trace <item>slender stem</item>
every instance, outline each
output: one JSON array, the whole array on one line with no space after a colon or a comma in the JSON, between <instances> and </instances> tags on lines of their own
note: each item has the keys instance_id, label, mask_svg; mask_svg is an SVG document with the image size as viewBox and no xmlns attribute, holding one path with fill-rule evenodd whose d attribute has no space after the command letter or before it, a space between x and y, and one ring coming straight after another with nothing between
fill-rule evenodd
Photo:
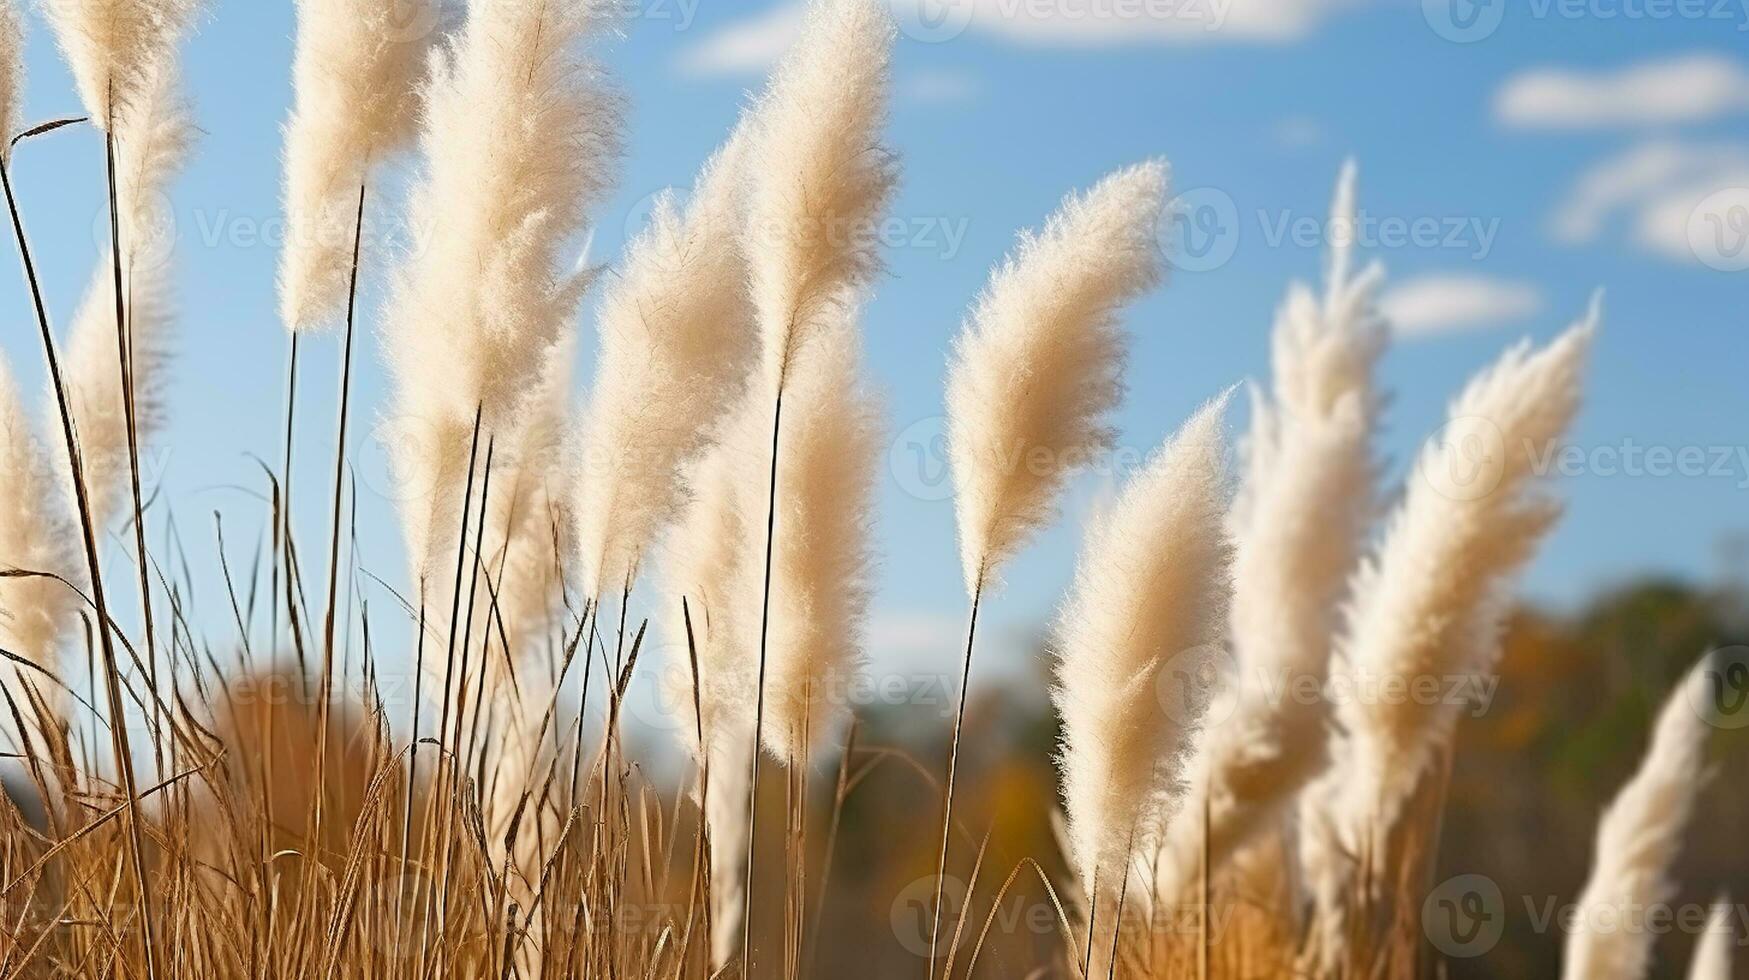
<instances>
[{"instance_id":1,"label":"slender stem","mask_svg":"<svg viewBox=\"0 0 1749 980\"><path fill-rule=\"evenodd\" d=\"M135 539L148 667L148 680L153 696L154 758L159 772L163 771L162 716L158 696L159 689L158 662L155 651L155 633L150 584L149 566L146 550L138 445L137 414L133 380L132 335L124 293L114 131L112 126L106 133L106 158L111 226L112 262L118 356L129 457L131 500L133 507Z\"/></svg>"},{"instance_id":2,"label":"slender stem","mask_svg":"<svg viewBox=\"0 0 1749 980\"><path fill-rule=\"evenodd\" d=\"M128 805L123 815L128 835L135 882L143 908L140 916L148 980L156 977L153 905L144 867L142 835L139 826L139 795L128 732L122 718L121 684L102 579L91 507L72 414L47 313L10 178L9 161L0 161L0 178L38 320L45 353L61 419L89 573L107 689L113 752L117 754Z\"/></svg>"},{"instance_id":3,"label":"slender stem","mask_svg":"<svg viewBox=\"0 0 1749 980\"><path fill-rule=\"evenodd\" d=\"M752 977L750 953L751 928L756 870L755 851L759 764L763 731L773 569L780 445L784 386L780 376L774 408L768 499L764 577L754 736L750 754L748 810L742 933L741 966L743 979Z\"/></svg>"},{"instance_id":4,"label":"slender stem","mask_svg":"<svg viewBox=\"0 0 1749 980\"><path fill-rule=\"evenodd\" d=\"M928 977L933 978L937 959L948 852L950 844L953 806L959 750L967 700L975 639L983 590L983 581L980 577L973 591L962 670L962 679L958 695L955 719L950 736L950 749L944 793L943 818L933 908L933 923L930 935L931 951Z\"/></svg>"},{"instance_id":5,"label":"slender stem","mask_svg":"<svg viewBox=\"0 0 1749 980\"><path fill-rule=\"evenodd\" d=\"M348 301L347 320L343 346L338 428L335 456L331 546L328 581L328 600L324 623L323 657L317 704L317 748L312 843L320 840L324 813L325 781L333 676L334 646L338 603L338 567L342 530L343 499L347 434L350 398L358 280L366 190L362 183L358 197L357 216Z\"/></svg>"}]
</instances>

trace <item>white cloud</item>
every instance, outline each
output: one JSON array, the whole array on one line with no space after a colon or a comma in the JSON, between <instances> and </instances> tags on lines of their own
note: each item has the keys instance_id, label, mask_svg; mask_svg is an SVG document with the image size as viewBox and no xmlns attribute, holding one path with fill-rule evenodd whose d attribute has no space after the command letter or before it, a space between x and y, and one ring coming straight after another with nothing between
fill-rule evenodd
<instances>
[{"instance_id":1,"label":"white cloud","mask_svg":"<svg viewBox=\"0 0 1749 980\"><path fill-rule=\"evenodd\" d=\"M1337 10L1354 5L1356 0L897 0L901 3L973 4L972 27L1023 43L1057 46L1103 46L1168 42L1292 42L1305 36Z\"/></svg>"},{"instance_id":2,"label":"white cloud","mask_svg":"<svg viewBox=\"0 0 1749 980\"><path fill-rule=\"evenodd\" d=\"M799 3L781 3L751 17L737 21L713 33L681 53L677 64L682 72L691 75L728 75L761 73L770 68L801 34L805 8Z\"/></svg>"},{"instance_id":3,"label":"white cloud","mask_svg":"<svg viewBox=\"0 0 1749 980\"><path fill-rule=\"evenodd\" d=\"M1579 178L1554 215L1553 230L1558 239L1575 245L1597 241L1612 222L1622 218L1630 241L1646 251L1680 261L1709 261L1719 249L1729 252L1742 245L1734 237L1741 233L1743 202L1749 199L1749 144L1697 144L1660 140L1640 144L1591 168ZM1731 236L1718 246L1707 236L1717 234Z\"/></svg>"},{"instance_id":4,"label":"white cloud","mask_svg":"<svg viewBox=\"0 0 1749 980\"><path fill-rule=\"evenodd\" d=\"M1695 122L1749 110L1749 68L1722 56L1701 53L1632 65L1619 70L1591 73L1552 68L1533 69L1508 80L1495 97L1496 116L1506 124L1523 127L1568 129Z\"/></svg>"},{"instance_id":5,"label":"white cloud","mask_svg":"<svg viewBox=\"0 0 1749 980\"><path fill-rule=\"evenodd\" d=\"M1077 48L1166 43L1286 43L1304 37L1334 13L1370 0L891 0L904 38L921 42L946 42L969 30L1027 45ZM696 75L752 74L769 69L801 32L804 6L794 0L786 0L717 30L681 53L678 64L683 72Z\"/></svg>"},{"instance_id":6,"label":"white cloud","mask_svg":"<svg viewBox=\"0 0 1749 980\"><path fill-rule=\"evenodd\" d=\"M1471 275L1433 275L1406 281L1386 294L1381 301L1383 312L1398 333L1404 335L1429 335L1490 327L1536 314L1543 306L1541 294L1535 287L1527 284Z\"/></svg>"},{"instance_id":7,"label":"white cloud","mask_svg":"<svg viewBox=\"0 0 1749 980\"><path fill-rule=\"evenodd\" d=\"M974 75L963 71L947 69L916 70L898 82L898 94L903 98L916 102L934 104L963 103L975 99L982 89L981 81Z\"/></svg>"}]
</instances>

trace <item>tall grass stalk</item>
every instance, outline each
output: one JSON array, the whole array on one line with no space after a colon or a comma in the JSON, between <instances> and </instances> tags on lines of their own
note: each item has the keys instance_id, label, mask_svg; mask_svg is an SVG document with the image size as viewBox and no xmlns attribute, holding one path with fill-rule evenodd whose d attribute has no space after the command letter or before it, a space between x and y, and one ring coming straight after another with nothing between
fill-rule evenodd
<instances>
[{"instance_id":1,"label":"tall grass stalk","mask_svg":"<svg viewBox=\"0 0 1749 980\"><path fill-rule=\"evenodd\" d=\"M48 315L11 180L11 154L0 162L0 177L38 323L51 382L59 410L83 542L108 700L112 748L123 780L127 803L121 817L128 840L127 861L131 868L135 891L146 914L142 916L141 939L148 980L156 978L155 924L150 921L155 906L145 871L143 837L139 807L140 798L128 730L124 720L120 677L98 553L97 538L74 422Z\"/></svg>"}]
</instances>

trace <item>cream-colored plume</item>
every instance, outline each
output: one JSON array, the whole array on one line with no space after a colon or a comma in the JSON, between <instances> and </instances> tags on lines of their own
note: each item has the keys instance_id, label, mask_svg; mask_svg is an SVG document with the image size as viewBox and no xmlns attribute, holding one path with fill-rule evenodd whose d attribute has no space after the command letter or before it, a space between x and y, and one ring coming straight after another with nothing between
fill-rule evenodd
<instances>
[{"instance_id":1,"label":"cream-colored plume","mask_svg":"<svg viewBox=\"0 0 1749 980\"><path fill-rule=\"evenodd\" d=\"M790 357L811 332L842 318L840 309L878 271L877 222L898 178L893 154L879 142L887 111L891 52L896 30L890 11L882 0L811 0L801 38L775 70L767 89L754 107L746 246L751 266L751 293L763 349L763 371L771 393L782 385Z\"/></svg>"},{"instance_id":2,"label":"cream-colored plume","mask_svg":"<svg viewBox=\"0 0 1749 980\"><path fill-rule=\"evenodd\" d=\"M967 590L975 593L993 571L1054 515L1057 497L1074 469L1110 448L1114 436L1105 419L1121 398L1125 343L1117 321L1118 307L1155 284L1159 275L1158 223L1165 201L1167 170L1157 160L1117 172L1084 194L1069 197L1039 235L1024 234L1015 253L995 271L955 346L946 390L949 457L955 483L961 553Z\"/></svg>"},{"instance_id":3,"label":"cream-colored plume","mask_svg":"<svg viewBox=\"0 0 1749 980\"><path fill-rule=\"evenodd\" d=\"M658 198L650 225L629 247L623 266L604 294L600 316L597 377L581 427L573 506L583 595L616 598L633 583L645 552L685 503L680 468L703 448L706 436L742 389L755 342L746 285L747 265L739 246L747 140L740 129L705 167L683 214L668 195Z\"/></svg>"},{"instance_id":4,"label":"cream-colored plume","mask_svg":"<svg viewBox=\"0 0 1749 980\"><path fill-rule=\"evenodd\" d=\"M20 128L25 81L23 22L13 0L0 0L0 166L10 162L11 141Z\"/></svg>"},{"instance_id":5,"label":"cream-colored plume","mask_svg":"<svg viewBox=\"0 0 1749 980\"><path fill-rule=\"evenodd\" d=\"M607 187L619 146L620 114L598 70L578 49L605 30L610 6L603 0L569 3L490 0L470 4L465 25L433 57L422 144L426 162L410 196L409 215L418 240L394 275L381 338L393 385L392 421L408 433L393 450L398 476L417 498L404 501L402 512L414 578L426 577L437 555L453 556L474 415L481 410L484 432L508 435L576 309L590 275L573 269L565 249Z\"/></svg>"},{"instance_id":6,"label":"cream-colored plume","mask_svg":"<svg viewBox=\"0 0 1749 980\"><path fill-rule=\"evenodd\" d=\"M1422 454L1379 550L1357 575L1340 655L1353 691L1378 690L1380 684L1423 685L1434 678L1448 691L1456 680L1485 678L1493 670L1498 652L1498 630L1509 583L1559 516L1560 505L1544 493L1536 462L1558 446L1579 406L1584 361L1601 314L1596 302L1585 320L1538 352L1521 343L1472 383L1450 408L1448 424ZM1386 832L1438 750L1446 746L1467 704L1451 698L1429 705L1423 699L1356 696L1338 705L1338 717L1352 744L1352 770L1342 774L1350 846L1359 847L1363 835Z\"/></svg>"},{"instance_id":7,"label":"cream-colored plume","mask_svg":"<svg viewBox=\"0 0 1749 980\"><path fill-rule=\"evenodd\" d=\"M1687 980L1730 980L1733 976L1733 946L1736 945L1733 920L1734 906L1722 898L1712 906L1706 928L1699 938L1691 962Z\"/></svg>"},{"instance_id":8,"label":"cream-colored plume","mask_svg":"<svg viewBox=\"0 0 1749 980\"><path fill-rule=\"evenodd\" d=\"M1193 797L1207 800L1206 850L1217 869L1259 829L1270 825L1324 764L1328 707L1321 697L1343 588L1358 560L1373 507L1375 468L1370 447L1379 408L1371 374L1388 336L1375 304L1382 273L1375 267L1352 279L1351 241L1334 246L1326 291L1321 298L1295 283L1278 315L1273 336L1273 398L1254 397L1251 431L1244 448L1244 473L1230 523L1235 544L1234 587L1230 627L1237 670L1231 715L1207 730L1192 771ZM1205 846L1203 825L1179 821L1160 860L1156 891L1163 902L1175 903L1195 879ZM1352 227L1355 217L1353 164L1343 170L1333 207L1332 226Z\"/></svg>"},{"instance_id":9,"label":"cream-colored plume","mask_svg":"<svg viewBox=\"0 0 1749 980\"><path fill-rule=\"evenodd\" d=\"M1226 617L1230 587L1230 552L1221 520L1229 503L1222 421L1226 397L1201 408L1128 484L1109 511L1095 518L1087 531L1071 592L1056 627L1054 703L1063 722L1059 758L1073 864L1096 907L1112 909L1130 871L1164 831L1183 788L1183 761L1201 722Z\"/></svg>"},{"instance_id":10,"label":"cream-colored plume","mask_svg":"<svg viewBox=\"0 0 1749 980\"><path fill-rule=\"evenodd\" d=\"M1565 980L1642 980L1649 976L1656 933L1647 917L1674 899L1677 889L1669 874L1679 854L1700 791L1706 781L1706 752L1711 731L1707 710L1715 668L1710 654L1692 669L1670 697L1657 720L1650 747L1634 777L1622 789L1600 819L1591 876L1576 905L1566 944L1562 975Z\"/></svg>"},{"instance_id":11,"label":"cream-colored plume","mask_svg":"<svg viewBox=\"0 0 1749 980\"><path fill-rule=\"evenodd\" d=\"M186 159L194 138L194 126L171 63L158 64L132 101L121 107L115 126L117 197L121 231L123 298L129 336L137 439L145 447L165 422L164 396L175 315L171 274L176 247L175 218L166 192ZM91 285L73 319L65 355L65 381L79 440L94 526L101 528L113 518L128 489L130 477L129 437L118 349L113 261L107 250L94 269ZM52 440L51 452L71 496L65 441Z\"/></svg>"},{"instance_id":12,"label":"cream-colored plume","mask_svg":"<svg viewBox=\"0 0 1749 980\"><path fill-rule=\"evenodd\" d=\"M285 130L285 205L287 229L280 260L279 283L281 315L289 329L305 329L327 325L342 311L348 291L356 225L356 199L372 165L400 149L415 136L419 108L418 87L441 25L439 0L296 0L298 32L293 64L294 106Z\"/></svg>"},{"instance_id":13,"label":"cream-colored plume","mask_svg":"<svg viewBox=\"0 0 1749 980\"><path fill-rule=\"evenodd\" d=\"M70 521L68 498L59 491L64 479L54 468L53 457L36 438L4 356L0 354L0 481L7 489L0 496L0 571L21 571L59 575L76 584L83 580L81 556L70 548L77 538ZM0 648L51 671L58 670L57 648L79 609L77 595L69 586L45 577L0 577ZM59 694L54 685L14 664L5 665L0 672L26 719L32 716L19 678L27 677L46 698ZM0 728L11 730L10 714L0 715L8 720Z\"/></svg>"},{"instance_id":14,"label":"cream-colored plume","mask_svg":"<svg viewBox=\"0 0 1749 980\"><path fill-rule=\"evenodd\" d=\"M107 130L113 117L119 126L123 110L141 96L149 98L166 63L202 5L200 0L40 0L46 19L71 70L82 101L94 125Z\"/></svg>"},{"instance_id":15,"label":"cream-colored plume","mask_svg":"<svg viewBox=\"0 0 1749 980\"><path fill-rule=\"evenodd\" d=\"M863 632L869 598L869 578L873 556L871 529L882 429L879 405L863 374L859 339L851 322L822 326L794 355L788 397L795 410L783 431L779 467L767 688L767 717L763 732L765 747L781 761L804 766L819 736L835 729L847 707L844 695L861 666ZM757 540L749 540L748 553L757 554Z\"/></svg>"}]
</instances>

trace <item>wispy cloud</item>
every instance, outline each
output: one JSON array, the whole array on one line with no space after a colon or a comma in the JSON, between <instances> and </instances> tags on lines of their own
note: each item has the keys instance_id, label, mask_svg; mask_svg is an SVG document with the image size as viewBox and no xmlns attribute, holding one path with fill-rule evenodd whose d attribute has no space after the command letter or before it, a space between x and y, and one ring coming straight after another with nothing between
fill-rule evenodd
<instances>
[{"instance_id":1,"label":"wispy cloud","mask_svg":"<svg viewBox=\"0 0 1749 980\"><path fill-rule=\"evenodd\" d=\"M1629 240L1644 250L1679 261L1706 261L1717 258L1711 251L1728 252L1742 245L1733 239L1710 251L1710 234L1749 235L1740 216L1749 212L1749 144L1705 144L1654 139L1605 160L1581 175L1553 216L1553 232L1558 239L1571 244L1586 244L1600 239L1612 224L1621 223Z\"/></svg>"},{"instance_id":2,"label":"wispy cloud","mask_svg":"<svg viewBox=\"0 0 1749 980\"><path fill-rule=\"evenodd\" d=\"M790 2L780 4L721 28L681 52L676 65L687 75L712 76L762 73L771 67L800 35L803 23L804 5Z\"/></svg>"},{"instance_id":3,"label":"wispy cloud","mask_svg":"<svg viewBox=\"0 0 1749 980\"><path fill-rule=\"evenodd\" d=\"M1509 79L1496 94L1495 111L1498 118L1508 125L1531 128L1571 129L1699 122L1733 113L1749 111L1749 68L1734 60L1713 54L1699 53L1640 63L1611 71L1585 72L1554 68L1536 68Z\"/></svg>"},{"instance_id":4,"label":"wispy cloud","mask_svg":"<svg viewBox=\"0 0 1749 980\"><path fill-rule=\"evenodd\" d=\"M890 0L904 35L910 40L928 43L948 42L968 31L1031 46L1065 48L1098 48L1167 43L1286 43L1302 39L1336 12L1368 2L1364 0L1043 0ZM769 68L799 33L803 4L794 0L786 0L717 29L682 53L677 63L682 72L695 75L730 75L758 73Z\"/></svg>"},{"instance_id":5,"label":"wispy cloud","mask_svg":"<svg viewBox=\"0 0 1749 980\"><path fill-rule=\"evenodd\" d=\"M1541 293L1533 285L1476 275L1431 275L1406 281L1382 297L1381 306L1396 333L1407 336L1423 336L1494 327L1535 314L1543 307Z\"/></svg>"}]
</instances>

